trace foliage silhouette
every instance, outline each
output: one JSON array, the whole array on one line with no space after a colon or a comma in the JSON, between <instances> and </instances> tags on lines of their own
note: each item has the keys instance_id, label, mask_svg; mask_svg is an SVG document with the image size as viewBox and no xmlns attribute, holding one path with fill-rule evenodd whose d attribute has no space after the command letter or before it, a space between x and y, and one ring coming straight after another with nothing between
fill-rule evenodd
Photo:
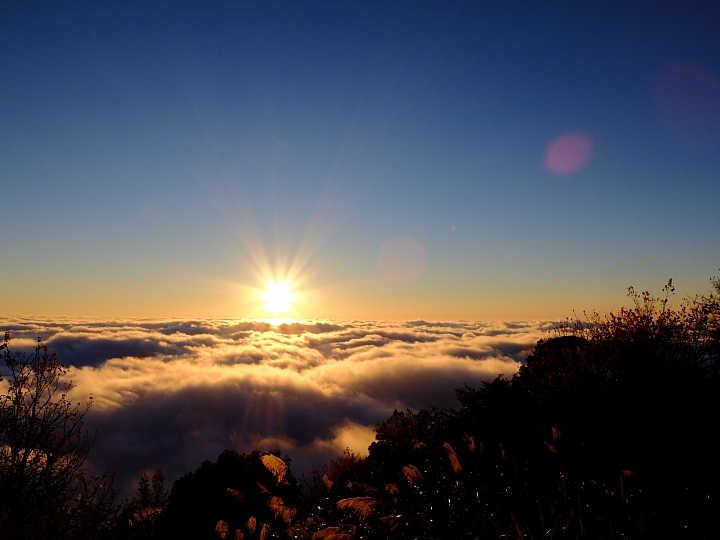
<instances>
[{"instance_id":1,"label":"foliage silhouette","mask_svg":"<svg viewBox=\"0 0 720 540\"><path fill-rule=\"evenodd\" d=\"M7 332L0 347L2 351L1 377L6 385L0 397L0 536L5 539L80 538L96 538L109 524L115 509L115 494L112 488L112 476L89 477L83 467L95 440L82 425L91 403L91 398L83 405L71 402L68 395L73 382L62 382L68 372L39 340L32 353L12 352L9 346L10 336Z\"/></svg>"},{"instance_id":2,"label":"foliage silhouette","mask_svg":"<svg viewBox=\"0 0 720 540\"><path fill-rule=\"evenodd\" d=\"M184 537L217 539L221 533L232 539L238 533L250 537L255 534L270 538L283 537L293 519L300 497L300 489L289 470L289 458L281 460L278 452L269 455L277 459L271 460L256 450L248 455L226 450L218 458L216 462L206 461L195 472L184 476L175 482L171 491L163 529L163 537L172 538ZM279 460L286 466L281 475L277 466Z\"/></svg>"},{"instance_id":3,"label":"foliage silhouette","mask_svg":"<svg viewBox=\"0 0 720 540\"><path fill-rule=\"evenodd\" d=\"M353 523L357 528L351 537L378 538L714 538L718 508L720 468L714 454L714 431L709 425L720 410L720 381L718 376L719 280L713 279L713 293L684 302L675 310L668 305L673 286L669 281L660 299L628 289L633 306L604 317L594 313L579 320L570 319L555 332L555 337L540 341L513 378L501 376L479 388L459 387L460 410L397 411L378 427L366 461L352 464L375 491L367 493L378 501L374 522L370 513L364 518L326 514L336 523ZM347 494L336 483L314 482L309 496L318 502L324 493L328 510ZM325 476L331 478L348 467L341 459Z\"/></svg>"},{"instance_id":4,"label":"foliage silhouette","mask_svg":"<svg viewBox=\"0 0 720 540\"><path fill-rule=\"evenodd\" d=\"M123 500L118 512L115 524L112 529L111 538L118 540L129 540L151 538L156 537L161 529L164 519L164 513L167 506L169 495L165 486L165 478L162 469L158 467L153 474L152 479L145 472L141 475L136 492L132 498Z\"/></svg>"}]
</instances>

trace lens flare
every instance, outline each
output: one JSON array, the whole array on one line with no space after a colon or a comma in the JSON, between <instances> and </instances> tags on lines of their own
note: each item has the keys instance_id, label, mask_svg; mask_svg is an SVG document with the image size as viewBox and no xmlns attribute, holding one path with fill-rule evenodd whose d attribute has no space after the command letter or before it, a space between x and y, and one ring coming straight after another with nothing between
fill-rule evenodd
<instances>
[{"instance_id":1,"label":"lens flare","mask_svg":"<svg viewBox=\"0 0 720 540\"><path fill-rule=\"evenodd\" d=\"M292 292L289 284L285 282L272 282L268 284L267 291L261 293L261 297L265 302L265 309L276 316L276 317L282 313L289 311L291 308L290 304L296 300L296 295Z\"/></svg>"},{"instance_id":2,"label":"lens flare","mask_svg":"<svg viewBox=\"0 0 720 540\"><path fill-rule=\"evenodd\" d=\"M554 173L565 176L569 175L583 168L589 160L593 151L593 144L591 138L587 135L580 133L566 133L554 139L546 149L545 162L547 169Z\"/></svg>"},{"instance_id":3,"label":"lens flare","mask_svg":"<svg viewBox=\"0 0 720 540\"><path fill-rule=\"evenodd\" d=\"M388 280L399 282L410 282L419 278L423 273L425 269L425 249L420 243L406 236L399 236L384 243L381 248L378 259L378 265L381 272Z\"/></svg>"}]
</instances>

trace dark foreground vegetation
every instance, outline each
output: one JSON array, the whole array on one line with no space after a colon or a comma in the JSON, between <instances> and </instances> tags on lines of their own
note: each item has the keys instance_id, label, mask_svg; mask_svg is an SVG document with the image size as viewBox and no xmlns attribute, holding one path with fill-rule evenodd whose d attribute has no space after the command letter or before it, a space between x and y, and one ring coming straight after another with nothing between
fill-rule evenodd
<instances>
[{"instance_id":1,"label":"dark foreground vegetation","mask_svg":"<svg viewBox=\"0 0 720 540\"><path fill-rule=\"evenodd\" d=\"M242 454L230 450L176 481L168 495L160 469L150 478L144 474L133 499L118 502L109 488L111 478L88 479L81 468L93 440L81 428L86 408L70 404L58 382L62 369L40 344L32 356L10 353L5 340L3 375L10 384L0 400L0 538L67 538L322 539L591 538L717 538L720 494L717 433L720 404L720 280L713 279L713 293L690 300L673 310L666 301L673 288L669 282L662 299L629 291L633 306L605 316L594 314L568 321L549 338L539 342L517 374L499 377L480 388L461 387L456 391L461 408L396 412L378 427L367 458L347 453L325 469L298 480L289 470L290 460L277 452Z\"/></svg>"}]
</instances>

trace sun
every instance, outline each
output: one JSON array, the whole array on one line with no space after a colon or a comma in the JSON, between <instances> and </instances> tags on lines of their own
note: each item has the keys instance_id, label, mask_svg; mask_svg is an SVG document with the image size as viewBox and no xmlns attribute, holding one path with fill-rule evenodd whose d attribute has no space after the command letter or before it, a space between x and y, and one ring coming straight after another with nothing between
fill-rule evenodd
<instances>
[{"instance_id":1,"label":"sun","mask_svg":"<svg viewBox=\"0 0 720 540\"><path fill-rule=\"evenodd\" d=\"M292 292L288 283L284 282L272 282L268 284L267 291L261 293L261 297L265 302L265 309L277 316L284 312L288 312L291 308L290 304L296 300L296 295Z\"/></svg>"}]
</instances>

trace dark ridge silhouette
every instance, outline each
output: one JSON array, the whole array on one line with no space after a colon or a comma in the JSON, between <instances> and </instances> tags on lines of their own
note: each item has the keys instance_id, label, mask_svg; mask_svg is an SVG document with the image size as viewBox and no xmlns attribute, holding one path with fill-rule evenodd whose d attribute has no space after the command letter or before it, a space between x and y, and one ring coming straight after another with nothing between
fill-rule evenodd
<instances>
[{"instance_id":1,"label":"dark ridge silhouette","mask_svg":"<svg viewBox=\"0 0 720 540\"><path fill-rule=\"evenodd\" d=\"M242 454L229 450L174 483L168 499L160 470L152 479L142 476L135 497L103 515L104 524L114 515L115 525L74 536L50 535L11 514L8 505L17 504L3 493L0 532L3 538L151 538L247 539L294 538L307 540L504 538L654 539L659 538L705 539L716 538L720 472L716 455L715 418L720 409L720 280L712 279L713 293L683 302L676 310L667 306L673 283L668 282L663 299L628 289L633 306L605 316L595 313L566 321L550 338L539 341L518 372L510 377L502 375L476 389L465 385L455 390L461 408L397 411L378 427L367 458L348 452L323 470L310 473L302 490L289 471L289 459L278 452ZM3 395L3 442L7 440L8 397ZM33 506L35 520L58 514ZM8 468L1 468L3 485L10 486Z\"/></svg>"}]
</instances>

